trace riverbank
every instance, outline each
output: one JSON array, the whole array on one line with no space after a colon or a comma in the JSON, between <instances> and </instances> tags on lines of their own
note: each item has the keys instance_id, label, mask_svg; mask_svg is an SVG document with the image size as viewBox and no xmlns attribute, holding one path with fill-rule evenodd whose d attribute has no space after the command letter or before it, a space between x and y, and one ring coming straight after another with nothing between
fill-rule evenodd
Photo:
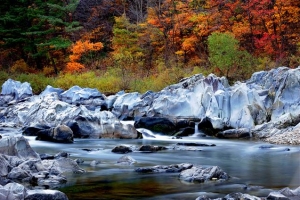
<instances>
[{"instance_id":1,"label":"riverbank","mask_svg":"<svg viewBox=\"0 0 300 200\"><path fill-rule=\"evenodd\" d=\"M272 136L265 139L261 139L264 141L273 144L278 144L295 145L300 145L300 130L298 129L297 131L287 132L277 135Z\"/></svg>"}]
</instances>

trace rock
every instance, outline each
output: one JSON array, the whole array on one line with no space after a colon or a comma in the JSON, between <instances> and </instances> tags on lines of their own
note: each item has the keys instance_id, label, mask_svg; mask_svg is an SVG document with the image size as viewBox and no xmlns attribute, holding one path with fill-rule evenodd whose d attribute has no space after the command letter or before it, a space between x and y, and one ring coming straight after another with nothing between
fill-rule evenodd
<instances>
[{"instance_id":1,"label":"rock","mask_svg":"<svg viewBox=\"0 0 300 200\"><path fill-rule=\"evenodd\" d=\"M134 127L137 128L143 128L148 129L155 132L165 133L166 134L171 135L176 132L176 127L174 123L170 120L166 118L152 117L145 117L141 118L136 121L135 120Z\"/></svg>"},{"instance_id":2,"label":"rock","mask_svg":"<svg viewBox=\"0 0 300 200\"><path fill-rule=\"evenodd\" d=\"M112 113L108 111L94 112L90 111L90 112L83 113L75 118L74 120L69 122L67 125L71 128L73 132L75 137L84 138L108 138L129 139L134 139L139 137L139 136L135 128L130 124L124 124L119 121Z\"/></svg>"},{"instance_id":3,"label":"rock","mask_svg":"<svg viewBox=\"0 0 300 200\"><path fill-rule=\"evenodd\" d=\"M143 173L178 173L183 171L184 170L189 169L193 167L193 165L189 163L180 163L182 164L165 165L159 165L151 167L140 167L135 169L136 172Z\"/></svg>"},{"instance_id":4,"label":"rock","mask_svg":"<svg viewBox=\"0 0 300 200\"><path fill-rule=\"evenodd\" d=\"M138 149L138 151L145 152L155 152L163 150L167 150L167 148L162 146L145 145L144 145L140 146Z\"/></svg>"},{"instance_id":5,"label":"rock","mask_svg":"<svg viewBox=\"0 0 300 200\"><path fill-rule=\"evenodd\" d=\"M4 105L8 103L13 100L17 102L26 99L27 97L31 97L33 95L31 86L30 85L28 82L20 83L22 82L11 80L13 79L9 79L3 83L2 87L0 105Z\"/></svg>"},{"instance_id":6,"label":"rock","mask_svg":"<svg viewBox=\"0 0 300 200\"><path fill-rule=\"evenodd\" d=\"M267 196L267 200L289 200L291 199L282 194L278 192L272 192Z\"/></svg>"},{"instance_id":7,"label":"rock","mask_svg":"<svg viewBox=\"0 0 300 200\"><path fill-rule=\"evenodd\" d=\"M64 90L59 88L55 88L49 85L45 88L45 90L38 96L43 97L51 93L55 93L59 96L60 95L64 92Z\"/></svg>"},{"instance_id":8,"label":"rock","mask_svg":"<svg viewBox=\"0 0 300 200\"><path fill-rule=\"evenodd\" d=\"M13 136L9 137L5 137L0 140L0 154L3 154L12 156L16 156L22 159L27 159L31 158L36 159L40 159L39 155L33 150L26 139L22 136Z\"/></svg>"},{"instance_id":9,"label":"rock","mask_svg":"<svg viewBox=\"0 0 300 200\"><path fill-rule=\"evenodd\" d=\"M24 199L25 200L38 200L36 199L43 200L68 200L68 197L63 193L59 191L55 190L28 190Z\"/></svg>"},{"instance_id":10,"label":"rock","mask_svg":"<svg viewBox=\"0 0 300 200\"><path fill-rule=\"evenodd\" d=\"M96 166L102 163L100 162L102 161L98 161L94 160L92 161L91 161L90 165L92 166Z\"/></svg>"},{"instance_id":11,"label":"rock","mask_svg":"<svg viewBox=\"0 0 300 200\"><path fill-rule=\"evenodd\" d=\"M251 136L251 130L250 130L247 128L241 128L237 129L231 129L223 131L221 131L216 134L216 137L221 138L250 138Z\"/></svg>"},{"instance_id":12,"label":"rock","mask_svg":"<svg viewBox=\"0 0 300 200\"><path fill-rule=\"evenodd\" d=\"M7 178L10 179L17 180L15 179L21 180L31 177L31 174L19 167L15 167L7 174Z\"/></svg>"},{"instance_id":13,"label":"rock","mask_svg":"<svg viewBox=\"0 0 300 200\"><path fill-rule=\"evenodd\" d=\"M22 132L23 135L28 136L37 136L39 131L47 130L51 128L52 127L50 127L46 125L40 124L36 124L33 126L27 127L23 127Z\"/></svg>"},{"instance_id":14,"label":"rock","mask_svg":"<svg viewBox=\"0 0 300 200\"><path fill-rule=\"evenodd\" d=\"M300 199L300 185L299 187L293 190L287 187L282 189L278 191L271 192L268 196L267 199L270 200L296 200Z\"/></svg>"},{"instance_id":15,"label":"rock","mask_svg":"<svg viewBox=\"0 0 300 200\"><path fill-rule=\"evenodd\" d=\"M25 199L26 195L27 195L27 191L23 185L16 183L9 183L4 186L0 186L0 199L11 200L21 200Z\"/></svg>"},{"instance_id":16,"label":"rock","mask_svg":"<svg viewBox=\"0 0 300 200\"><path fill-rule=\"evenodd\" d=\"M75 161L69 158L61 157L60 158L52 160L43 160L42 162L43 166L45 166L47 170L51 172L52 171L61 173L65 172L82 173L86 171L82 169L81 169Z\"/></svg>"},{"instance_id":17,"label":"rock","mask_svg":"<svg viewBox=\"0 0 300 200\"><path fill-rule=\"evenodd\" d=\"M84 160L79 158L78 158L74 160L78 165L85 163L84 162Z\"/></svg>"},{"instance_id":18,"label":"rock","mask_svg":"<svg viewBox=\"0 0 300 200\"><path fill-rule=\"evenodd\" d=\"M300 122L299 124L292 128L292 130L282 131L281 133L275 134L269 137L264 139L265 142L268 142L274 144L281 144L296 145L300 145Z\"/></svg>"},{"instance_id":19,"label":"rock","mask_svg":"<svg viewBox=\"0 0 300 200\"><path fill-rule=\"evenodd\" d=\"M232 193L227 195L223 198L221 198L227 200L238 199L253 200L261 200L261 198L247 194L244 194L239 192L237 193Z\"/></svg>"},{"instance_id":20,"label":"rock","mask_svg":"<svg viewBox=\"0 0 300 200\"><path fill-rule=\"evenodd\" d=\"M94 110L98 108L100 110L107 110L107 107L105 99L106 99L106 96L101 93L96 89L86 88L82 88L78 86L73 86L68 90L60 94L60 100L75 105L84 105L90 110Z\"/></svg>"},{"instance_id":21,"label":"rock","mask_svg":"<svg viewBox=\"0 0 300 200\"><path fill-rule=\"evenodd\" d=\"M62 125L56 126L58 127L42 130L38 131L37 134L37 140L49 141L61 143L73 143L73 132L68 126Z\"/></svg>"},{"instance_id":22,"label":"rock","mask_svg":"<svg viewBox=\"0 0 300 200\"><path fill-rule=\"evenodd\" d=\"M193 135L195 133L195 129L191 127L185 127L187 128L183 128L178 132L173 135L176 137L183 137Z\"/></svg>"},{"instance_id":23,"label":"rock","mask_svg":"<svg viewBox=\"0 0 300 200\"><path fill-rule=\"evenodd\" d=\"M229 86L228 82L224 77L220 78L212 74L205 77L199 74L182 80L178 83L167 87L157 93L151 93L145 98L141 95L136 93L126 94L119 96L113 105L113 111L116 116L126 117L126 115L132 118L150 117L195 118L202 119L202 124L204 119L209 119L205 125L199 125L199 130L202 130L205 134L214 135L220 131L228 129L246 129L250 130L255 129L253 133L257 136L261 138L265 137L267 133L271 132L275 134L281 133L281 129L293 126L300 121L300 96L296 95L300 87L300 68L294 69L290 69L286 67L280 67L280 68L254 73L250 79L244 82L236 82L233 86ZM274 132L273 130L259 131L256 126L271 122L276 125L264 126L264 128L277 128L279 131ZM122 107L126 107L126 113L122 112ZM139 127L147 128L143 126L135 126Z\"/></svg>"},{"instance_id":24,"label":"rock","mask_svg":"<svg viewBox=\"0 0 300 200\"><path fill-rule=\"evenodd\" d=\"M129 156L125 155L123 156L122 157L118 159L117 164L124 165L131 165L137 162L136 160Z\"/></svg>"},{"instance_id":25,"label":"rock","mask_svg":"<svg viewBox=\"0 0 300 200\"><path fill-rule=\"evenodd\" d=\"M122 145L118 146L117 146L112 149L112 150L113 153L117 153L124 154L132 152L132 149L130 147Z\"/></svg>"},{"instance_id":26,"label":"rock","mask_svg":"<svg viewBox=\"0 0 300 200\"><path fill-rule=\"evenodd\" d=\"M54 155L54 159L64 158L68 158L69 156L70 155L66 152L60 152Z\"/></svg>"},{"instance_id":27,"label":"rock","mask_svg":"<svg viewBox=\"0 0 300 200\"><path fill-rule=\"evenodd\" d=\"M43 153L41 154L39 154L39 155L42 161L43 160L50 160L54 159L54 156L49 154Z\"/></svg>"},{"instance_id":28,"label":"rock","mask_svg":"<svg viewBox=\"0 0 300 200\"><path fill-rule=\"evenodd\" d=\"M193 166L192 168L182 171L179 176L179 179L184 182L201 183L208 181L218 180L219 181L224 181L229 179L229 177L226 172L223 171L220 167L216 166L209 167Z\"/></svg>"},{"instance_id":29,"label":"rock","mask_svg":"<svg viewBox=\"0 0 300 200\"><path fill-rule=\"evenodd\" d=\"M198 130L206 134L207 135L213 136L220 130L217 130L214 128L210 118L206 117L202 119L198 124Z\"/></svg>"},{"instance_id":30,"label":"rock","mask_svg":"<svg viewBox=\"0 0 300 200\"><path fill-rule=\"evenodd\" d=\"M215 144L211 144L197 143L190 143L187 142L183 143L177 143L177 145L190 146L199 146L203 147L204 146L217 146Z\"/></svg>"}]
</instances>

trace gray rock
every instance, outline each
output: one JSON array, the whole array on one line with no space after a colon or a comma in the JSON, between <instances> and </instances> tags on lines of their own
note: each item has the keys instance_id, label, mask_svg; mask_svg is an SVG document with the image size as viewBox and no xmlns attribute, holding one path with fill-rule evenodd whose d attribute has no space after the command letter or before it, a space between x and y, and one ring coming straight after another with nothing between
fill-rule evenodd
<instances>
[{"instance_id":1,"label":"gray rock","mask_svg":"<svg viewBox=\"0 0 300 200\"><path fill-rule=\"evenodd\" d=\"M13 136L9 137L5 137L0 140L0 154L3 154L12 156L16 156L22 159L27 159L31 158L36 159L40 159L39 155L33 150L26 139L22 136Z\"/></svg>"},{"instance_id":2,"label":"gray rock","mask_svg":"<svg viewBox=\"0 0 300 200\"><path fill-rule=\"evenodd\" d=\"M9 183L4 186L0 186L0 199L11 200L24 200L26 195L27 191L23 185L16 183Z\"/></svg>"},{"instance_id":3,"label":"gray rock","mask_svg":"<svg viewBox=\"0 0 300 200\"><path fill-rule=\"evenodd\" d=\"M64 125L58 125L57 127L43 130L38 131L37 134L37 140L49 141L63 143L73 143L73 137L74 139L73 132L68 126Z\"/></svg>"},{"instance_id":4,"label":"gray rock","mask_svg":"<svg viewBox=\"0 0 300 200\"><path fill-rule=\"evenodd\" d=\"M55 190L28 190L26 194L25 200L58 200L68 200L68 197L63 193L59 191Z\"/></svg>"},{"instance_id":5,"label":"gray rock","mask_svg":"<svg viewBox=\"0 0 300 200\"><path fill-rule=\"evenodd\" d=\"M102 161L98 161L95 160L91 161L90 165L94 167L102 163L100 162Z\"/></svg>"},{"instance_id":6,"label":"gray rock","mask_svg":"<svg viewBox=\"0 0 300 200\"><path fill-rule=\"evenodd\" d=\"M31 177L31 174L19 167L15 167L7 174L7 178L10 179L21 180Z\"/></svg>"},{"instance_id":7,"label":"gray rock","mask_svg":"<svg viewBox=\"0 0 300 200\"><path fill-rule=\"evenodd\" d=\"M66 158L62 157L57 159L51 160L43 160L42 162L43 166L45 166L47 170L51 172L52 170L57 171L60 173L66 172L81 173L85 172L85 170L81 169L75 161L69 158Z\"/></svg>"},{"instance_id":8,"label":"gray rock","mask_svg":"<svg viewBox=\"0 0 300 200\"><path fill-rule=\"evenodd\" d=\"M227 195L223 198L221 199L229 200L236 199L251 200L261 200L261 198L247 194L244 194L239 192L237 193L232 193Z\"/></svg>"},{"instance_id":9,"label":"gray rock","mask_svg":"<svg viewBox=\"0 0 300 200\"><path fill-rule=\"evenodd\" d=\"M187 163L180 163L182 164L165 165L159 165L151 167L140 167L135 169L136 172L143 173L178 173L183 171L184 170L189 169L193 167L193 164Z\"/></svg>"},{"instance_id":10,"label":"gray rock","mask_svg":"<svg viewBox=\"0 0 300 200\"><path fill-rule=\"evenodd\" d=\"M17 102L22 100L33 95L31 86L30 85L28 82L20 83L22 82L11 80L13 79L8 79L8 80L4 82L2 86L1 97L0 105L6 104L13 100Z\"/></svg>"},{"instance_id":11,"label":"gray rock","mask_svg":"<svg viewBox=\"0 0 300 200\"><path fill-rule=\"evenodd\" d=\"M152 117L143 117L135 121L134 126L136 128L145 128L155 132L158 132L167 134L171 135L176 132L176 127L174 123L170 120L168 118Z\"/></svg>"},{"instance_id":12,"label":"gray rock","mask_svg":"<svg viewBox=\"0 0 300 200\"><path fill-rule=\"evenodd\" d=\"M216 166L209 167L193 166L192 168L184 170L180 173L179 178L180 180L184 182L201 183L208 181L224 181L229 179L229 177L226 172L223 171L220 167Z\"/></svg>"},{"instance_id":13,"label":"gray rock","mask_svg":"<svg viewBox=\"0 0 300 200\"><path fill-rule=\"evenodd\" d=\"M7 175L11 169L12 167L5 157L4 155L0 154L0 176L3 177L7 176Z\"/></svg>"},{"instance_id":14,"label":"gray rock","mask_svg":"<svg viewBox=\"0 0 300 200\"><path fill-rule=\"evenodd\" d=\"M250 79L243 83L237 81L233 86L229 86L227 81L224 77L220 78L212 74L206 77L202 75L196 75L184 79L178 83L167 87L157 93L150 93L144 96L137 93L128 93L118 96L113 105L113 112L116 116L124 118L129 117L133 118L148 117L191 117L203 119L208 118L211 125L210 133L207 134L213 135L220 130L226 129L229 127L233 129L254 129L255 136L263 138L269 133L279 134L281 129L287 128L296 124L300 121L300 96L298 94L300 90L300 68L294 69L290 69L286 67L282 67L268 71L254 73ZM271 123L272 125L263 127L267 129L272 128L271 130L261 131L256 126ZM280 130L275 133L273 130L274 127Z\"/></svg>"},{"instance_id":15,"label":"gray rock","mask_svg":"<svg viewBox=\"0 0 300 200\"><path fill-rule=\"evenodd\" d=\"M139 147L138 150L138 151L145 152L155 152L165 150L167 150L167 148L162 146L146 145L143 145Z\"/></svg>"},{"instance_id":16,"label":"gray rock","mask_svg":"<svg viewBox=\"0 0 300 200\"><path fill-rule=\"evenodd\" d=\"M117 146L112 149L113 154L114 153L118 153L123 154L132 152L132 149L130 147L122 145L118 146Z\"/></svg>"},{"instance_id":17,"label":"gray rock","mask_svg":"<svg viewBox=\"0 0 300 200\"><path fill-rule=\"evenodd\" d=\"M67 124L72 129L75 134L75 137L84 138L108 138L129 139L133 139L138 138L138 134L135 128L130 124L124 124L119 121L112 113L108 111L94 112L90 111L90 112L83 113L75 118L75 119Z\"/></svg>"},{"instance_id":18,"label":"gray rock","mask_svg":"<svg viewBox=\"0 0 300 200\"><path fill-rule=\"evenodd\" d=\"M117 164L124 165L132 165L137 162L137 161L130 156L125 155L123 156L122 157L118 159Z\"/></svg>"},{"instance_id":19,"label":"gray rock","mask_svg":"<svg viewBox=\"0 0 300 200\"><path fill-rule=\"evenodd\" d=\"M282 189L278 191L271 192L267 197L268 200L299 200L300 198L300 185L299 187L293 190L287 187Z\"/></svg>"},{"instance_id":20,"label":"gray rock","mask_svg":"<svg viewBox=\"0 0 300 200\"><path fill-rule=\"evenodd\" d=\"M38 96L43 97L51 93L56 93L58 95L62 94L64 91L64 90L59 88L55 88L49 85L45 88L45 90Z\"/></svg>"},{"instance_id":21,"label":"gray rock","mask_svg":"<svg viewBox=\"0 0 300 200\"><path fill-rule=\"evenodd\" d=\"M241 128L237 129L231 129L223 131L218 132L216 135L216 137L223 138L249 138L253 135L251 135L251 130L247 128Z\"/></svg>"},{"instance_id":22,"label":"gray rock","mask_svg":"<svg viewBox=\"0 0 300 200\"><path fill-rule=\"evenodd\" d=\"M68 90L64 92L59 95L61 100L68 103L76 105L84 105L88 108L92 110L94 110L97 108L101 109L101 107L107 109L106 101L106 96L101 93L96 89L86 88L82 88L78 86L73 86Z\"/></svg>"}]
</instances>

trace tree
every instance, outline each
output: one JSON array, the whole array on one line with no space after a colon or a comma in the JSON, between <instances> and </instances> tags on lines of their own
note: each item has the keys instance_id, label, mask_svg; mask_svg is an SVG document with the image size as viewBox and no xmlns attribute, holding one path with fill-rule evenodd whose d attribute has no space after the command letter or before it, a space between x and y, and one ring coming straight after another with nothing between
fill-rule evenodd
<instances>
[{"instance_id":1,"label":"tree","mask_svg":"<svg viewBox=\"0 0 300 200\"><path fill-rule=\"evenodd\" d=\"M113 28L113 33L112 46L114 50L112 54L115 63L114 66L116 69L120 71L120 76L122 79L122 83L121 88L126 90L129 86L131 75L138 71L139 63L143 59L143 54L138 44L138 34L136 30L137 26L134 24L130 23L128 19L125 14L119 17L115 17L115 24Z\"/></svg>"},{"instance_id":2,"label":"tree","mask_svg":"<svg viewBox=\"0 0 300 200\"><path fill-rule=\"evenodd\" d=\"M244 50L239 50L239 41L234 38L233 34L229 33L222 33L216 32L211 34L208 38L209 60L213 66L218 68L220 70L221 74L225 76L230 80L233 78L239 78L238 76L244 72L248 72L249 68L251 65L251 57L249 53Z\"/></svg>"},{"instance_id":3,"label":"tree","mask_svg":"<svg viewBox=\"0 0 300 200\"><path fill-rule=\"evenodd\" d=\"M47 1L37 0L36 1L30 0L26 1L20 0L11 1L5 0L0 6L0 35L4 42L5 46L18 49L20 58L22 58L28 65L32 65L39 69L41 69L50 62L53 67L55 72L58 73L56 58L57 55L64 55L66 50L72 43L71 41L72 33L80 28L79 23L73 20L72 14L75 10L79 0L60 1L56 0ZM63 52L58 54L57 51Z\"/></svg>"}]
</instances>

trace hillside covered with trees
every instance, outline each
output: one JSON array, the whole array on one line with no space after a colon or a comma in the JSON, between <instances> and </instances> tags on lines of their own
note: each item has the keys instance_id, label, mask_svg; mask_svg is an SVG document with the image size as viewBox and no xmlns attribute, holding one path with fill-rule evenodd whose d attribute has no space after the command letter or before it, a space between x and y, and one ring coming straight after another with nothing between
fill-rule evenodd
<instances>
[{"instance_id":1,"label":"hillside covered with trees","mask_svg":"<svg viewBox=\"0 0 300 200\"><path fill-rule=\"evenodd\" d=\"M4 0L0 6L0 64L1 70L0 77L1 83L8 78L30 82L36 93L42 91L47 84L65 89L75 85L86 87L96 88L105 93L116 92L120 90L133 91L159 90L167 85L177 82L182 78L197 73L214 73L221 76L225 76L231 81L247 79L254 72L258 70L264 70L284 65L293 68L300 65L300 1L286 0L156 0L54 0L47 1L37 0Z\"/></svg>"}]
</instances>

